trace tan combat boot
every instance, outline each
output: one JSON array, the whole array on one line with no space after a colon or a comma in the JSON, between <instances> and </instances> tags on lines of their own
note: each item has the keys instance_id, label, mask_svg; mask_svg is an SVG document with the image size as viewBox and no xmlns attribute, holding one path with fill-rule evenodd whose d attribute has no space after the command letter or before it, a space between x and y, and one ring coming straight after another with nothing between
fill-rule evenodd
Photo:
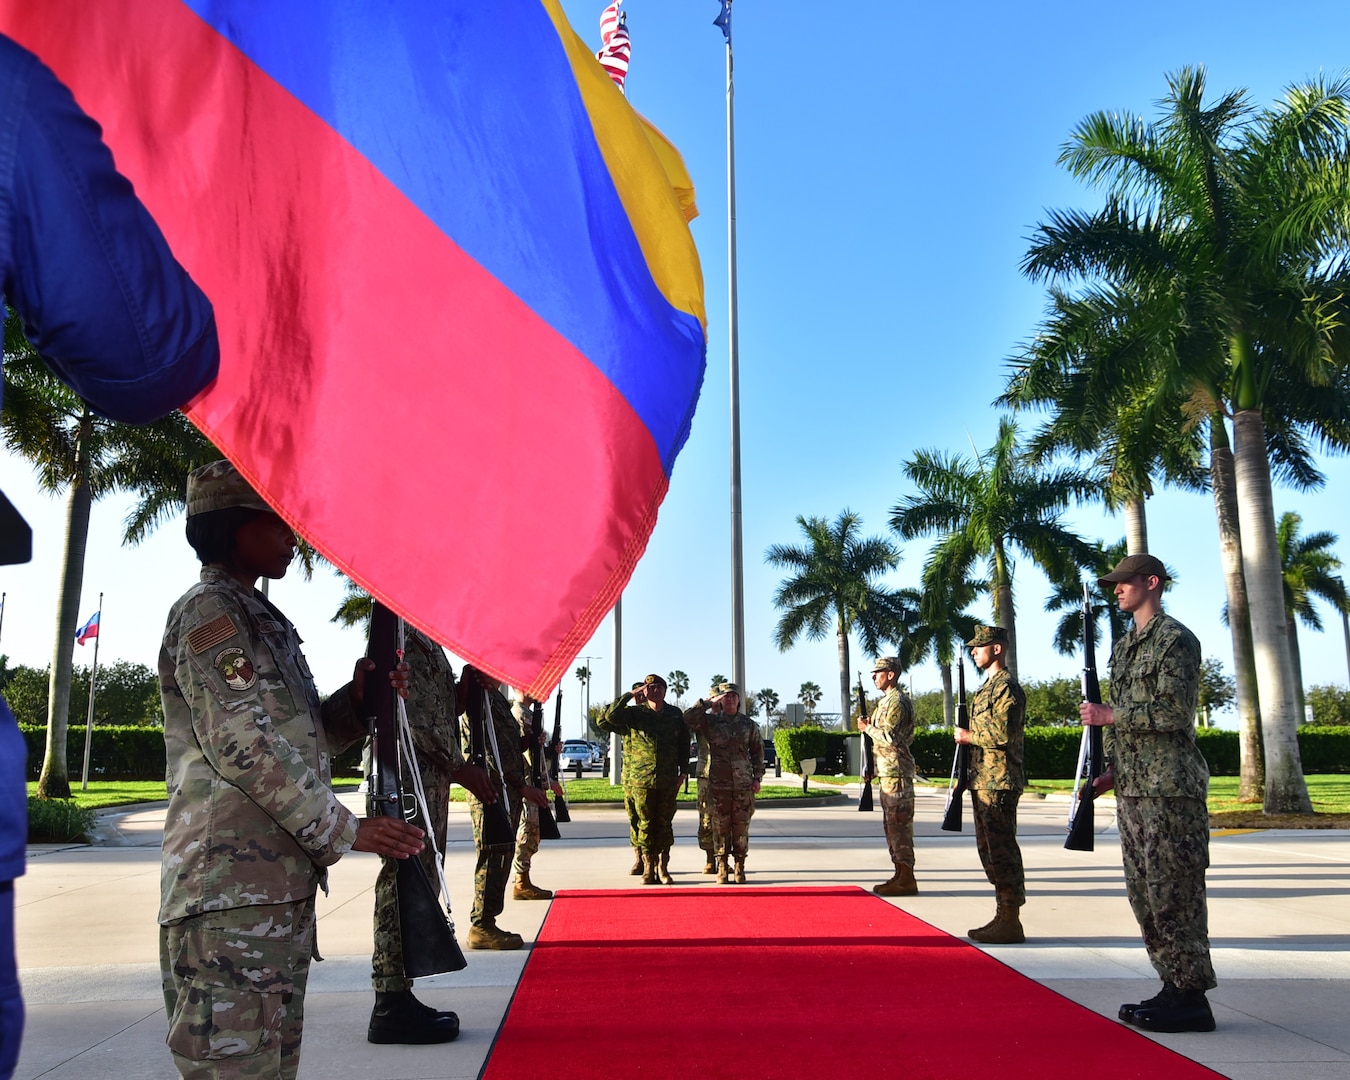
<instances>
[{"instance_id":1,"label":"tan combat boot","mask_svg":"<svg viewBox=\"0 0 1350 1080\"><path fill-rule=\"evenodd\" d=\"M735 868L734 879L735 883L740 884L746 883L745 861L746 855L737 855L735 858Z\"/></svg>"},{"instance_id":2,"label":"tan combat boot","mask_svg":"<svg viewBox=\"0 0 1350 1080\"><path fill-rule=\"evenodd\" d=\"M705 849L705 866L702 873L710 875L716 872L715 860L712 852Z\"/></svg>"},{"instance_id":3,"label":"tan combat boot","mask_svg":"<svg viewBox=\"0 0 1350 1080\"><path fill-rule=\"evenodd\" d=\"M637 876L643 874L643 860L641 852L636 848L634 848L634 863L629 872L631 876Z\"/></svg>"},{"instance_id":4,"label":"tan combat boot","mask_svg":"<svg viewBox=\"0 0 1350 1080\"><path fill-rule=\"evenodd\" d=\"M872 891L876 894L882 896L903 896L916 894L918 890L912 868L902 864L896 867L896 871L893 877L887 881L874 887Z\"/></svg>"},{"instance_id":5,"label":"tan combat boot","mask_svg":"<svg viewBox=\"0 0 1350 1080\"><path fill-rule=\"evenodd\" d=\"M654 885L658 883L657 872L658 858L653 854L648 854L644 853L642 856L643 864L643 871L641 880L643 885Z\"/></svg>"},{"instance_id":6,"label":"tan combat boot","mask_svg":"<svg viewBox=\"0 0 1350 1080\"><path fill-rule=\"evenodd\" d=\"M516 880L513 891L513 898L517 900L550 900L554 895L552 891L535 886L530 880L528 870L519 874Z\"/></svg>"},{"instance_id":7,"label":"tan combat boot","mask_svg":"<svg viewBox=\"0 0 1350 1080\"><path fill-rule=\"evenodd\" d=\"M728 860L726 856L718 855L716 864L717 884L728 884Z\"/></svg>"},{"instance_id":8,"label":"tan combat boot","mask_svg":"<svg viewBox=\"0 0 1350 1080\"><path fill-rule=\"evenodd\" d=\"M972 930L967 934L970 939L984 944L1012 944L1025 942L1025 934L1020 922L1017 906L1003 902L999 902L994 922L985 927Z\"/></svg>"},{"instance_id":9,"label":"tan combat boot","mask_svg":"<svg viewBox=\"0 0 1350 1080\"><path fill-rule=\"evenodd\" d=\"M470 949L503 951L516 950L523 947L523 940L520 935L505 931L492 924L480 926L473 926L470 930L467 943Z\"/></svg>"},{"instance_id":10,"label":"tan combat boot","mask_svg":"<svg viewBox=\"0 0 1350 1080\"><path fill-rule=\"evenodd\" d=\"M668 885L673 884L673 879L669 871L668 865L669 861L669 850L660 853L659 859L658 876L661 883Z\"/></svg>"}]
</instances>

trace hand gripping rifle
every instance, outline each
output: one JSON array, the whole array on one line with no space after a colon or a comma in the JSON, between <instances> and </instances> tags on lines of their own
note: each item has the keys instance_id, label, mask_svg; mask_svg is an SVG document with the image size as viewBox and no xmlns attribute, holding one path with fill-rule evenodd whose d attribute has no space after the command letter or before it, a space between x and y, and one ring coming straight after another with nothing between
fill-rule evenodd
<instances>
[{"instance_id":1,"label":"hand gripping rifle","mask_svg":"<svg viewBox=\"0 0 1350 1080\"><path fill-rule=\"evenodd\" d=\"M547 792L543 762L544 749L543 738L543 705L536 701L532 706L531 725L531 777L533 786ZM538 808L538 821L541 840L553 840L562 839L555 818L546 805Z\"/></svg>"},{"instance_id":2,"label":"hand gripping rifle","mask_svg":"<svg viewBox=\"0 0 1350 1080\"><path fill-rule=\"evenodd\" d=\"M556 693L555 715L552 733L546 753L550 780L558 783L565 789L565 781L562 777L559 756L559 750L562 740L562 701L561 684ZM571 822L565 795L554 795L554 817L556 822L561 823Z\"/></svg>"},{"instance_id":3,"label":"hand gripping rifle","mask_svg":"<svg viewBox=\"0 0 1350 1080\"><path fill-rule=\"evenodd\" d=\"M1096 796L1094 782L1104 769L1103 731L1100 725L1084 725L1070 809L1065 849L1077 851L1094 851L1094 805ZM1084 667L1082 675L1082 692L1085 701L1092 704L1102 704L1096 665L1093 615L1089 585L1084 583L1083 617L1084 629Z\"/></svg>"},{"instance_id":4,"label":"hand gripping rifle","mask_svg":"<svg viewBox=\"0 0 1350 1080\"><path fill-rule=\"evenodd\" d=\"M389 684L389 676L399 662L399 625L397 615L378 602L373 601L368 656L377 666L367 674L364 696L368 726L372 740L373 773L369 781L368 816L404 817L404 782L421 796L420 778L409 732L400 741L400 728L406 729L406 717L400 725L401 699ZM433 884L421 857L411 856L396 861L396 895L405 976L409 979L461 970L468 964L455 939L448 906L441 910L438 888ZM428 825L426 841L435 853L437 839L431 834L424 796L420 797L424 820Z\"/></svg>"},{"instance_id":5,"label":"hand gripping rifle","mask_svg":"<svg viewBox=\"0 0 1350 1080\"><path fill-rule=\"evenodd\" d=\"M495 773L502 785L498 802L481 804L481 819L480 842L483 846L511 845L515 843L516 831L512 826L507 793L499 755L497 751L491 699L488 691L484 688L475 693L471 683L467 695L472 705L465 710L469 718L470 742L470 764L488 769L487 755L490 744L495 761ZM470 678L476 677L476 672L472 672Z\"/></svg>"},{"instance_id":6,"label":"hand gripping rifle","mask_svg":"<svg viewBox=\"0 0 1350 1080\"><path fill-rule=\"evenodd\" d=\"M859 812L872 812L874 808L871 784L876 770L873 742L866 732L860 732L860 738L862 743L863 763L862 787L858 808ZM858 673L858 692L860 716L865 721L868 717L866 697L860 673Z\"/></svg>"},{"instance_id":7,"label":"hand gripping rifle","mask_svg":"<svg viewBox=\"0 0 1350 1080\"><path fill-rule=\"evenodd\" d=\"M951 832L962 832L962 807L963 797L969 786L969 743L959 743L954 753L950 787L941 830ZM956 712L956 727L966 730L970 728L964 673L964 659L958 659L958 696Z\"/></svg>"}]
</instances>

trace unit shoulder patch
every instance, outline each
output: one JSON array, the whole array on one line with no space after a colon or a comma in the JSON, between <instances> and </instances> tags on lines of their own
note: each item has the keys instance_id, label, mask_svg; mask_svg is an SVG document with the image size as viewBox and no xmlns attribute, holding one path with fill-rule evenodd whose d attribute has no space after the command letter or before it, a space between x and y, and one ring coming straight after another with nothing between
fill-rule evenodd
<instances>
[{"instance_id":1,"label":"unit shoulder patch","mask_svg":"<svg viewBox=\"0 0 1350 1080\"><path fill-rule=\"evenodd\" d=\"M252 662L241 647L231 647L221 651L214 659L213 665L231 689L242 692L254 686L257 680L257 675Z\"/></svg>"},{"instance_id":2,"label":"unit shoulder patch","mask_svg":"<svg viewBox=\"0 0 1350 1080\"><path fill-rule=\"evenodd\" d=\"M193 654L198 654L240 633L229 613L220 615L208 622L196 627L188 634L187 641Z\"/></svg>"}]
</instances>

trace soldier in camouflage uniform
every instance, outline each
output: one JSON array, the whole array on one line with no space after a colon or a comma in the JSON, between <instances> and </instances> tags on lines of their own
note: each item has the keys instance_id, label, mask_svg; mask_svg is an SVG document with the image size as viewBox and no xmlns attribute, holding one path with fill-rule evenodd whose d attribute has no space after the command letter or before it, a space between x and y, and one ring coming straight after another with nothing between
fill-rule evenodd
<instances>
[{"instance_id":1,"label":"soldier in camouflage uniform","mask_svg":"<svg viewBox=\"0 0 1350 1080\"><path fill-rule=\"evenodd\" d=\"M954 728L955 742L969 746L969 787L972 797L977 848L986 875L996 892L996 913L993 920L967 934L973 940L991 945L1025 942L1018 909L1025 904L1025 881L1023 863L1016 837L1018 801L1025 785L1024 762L1025 694L1006 667L1005 655L1010 642L1005 628L997 626L980 626L968 644L976 667L987 673L984 683L970 699L970 729Z\"/></svg>"},{"instance_id":2,"label":"soldier in camouflage uniform","mask_svg":"<svg viewBox=\"0 0 1350 1080\"><path fill-rule=\"evenodd\" d=\"M716 873L714 840L709 799L708 774L710 759L708 740L701 734L693 732L696 745L696 763L695 772L699 820L697 834L698 845L705 855L704 875Z\"/></svg>"},{"instance_id":3,"label":"soldier in camouflage uniform","mask_svg":"<svg viewBox=\"0 0 1350 1080\"><path fill-rule=\"evenodd\" d=\"M673 825L679 787L687 765L690 734L680 709L665 703L666 682L660 675L649 674L608 708L595 723L601 732L621 734L624 738L623 785L634 809L636 819L629 838L643 860L643 884L673 884L668 865L670 850L674 842Z\"/></svg>"},{"instance_id":4,"label":"soldier in camouflage uniform","mask_svg":"<svg viewBox=\"0 0 1350 1080\"><path fill-rule=\"evenodd\" d=\"M864 737L872 739L879 781L884 830L894 870L892 878L872 888L880 896L912 895L918 892L914 872L915 856L913 842L915 764L910 747L913 739L914 721L912 702L899 688L899 679L903 669L897 657L877 659L872 672L873 684L884 695L869 720L860 718L857 724Z\"/></svg>"},{"instance_id":5,"label":"soldier in camouflage uniform","mask_svg":"<svg viewBox=\"0 0 1350 1080\"><path fill-rule=\"evenodd\" d=\"M484 814L483 803L470 792L468 799L477 857L474 884L474 899L468 943L471 949L512 950L523 947L522 936L499 928L495 921L504 909L505 894L515 850L514 836L519 830L524 801L528 799L538 805L546 805L546 794L526 784L522 754L524 747L519 725L509 703L493 679L467 665L461 677L465 716L492 723L501 763L493 757L489 741L486 763L496 789L505 788L510 815L511 842L486 845L483 832ZM470 750L470 721L462 725L463 750ZM484 690L487 694L488 717L484 717Z\"/></svg>"},{"instance_id":6,"label":"soldier in camouflage uniform","mask_svg":"<svg viewBox=\"0 0 1350 1080\"><path fill-rule=\"evenodd\" d=\"M1216 985L1208 941L1205 873L1208 863L1207 765L1195 742L1194 718L1200 684L1201 648L1191 631L1161 610L1161 594L1168 575L1162 563L1151 555L1132 555L1099 583L1114 590L1121 610L1133 614L1133 626L1113 647L1110 686L1111 706L1082 703L1080 711L1084 724L1106 725L1108 770L1093 787L1100 792L1114 786L1127 893L1152 964L1164 982L1154 999L1122 1005L1119 1014L1123 1021L1154 1032L1212 1031L1216 1025L1205 992Z\"/></svg>"},{"instance_id":7,"label":"soldier in camouflage uniform","mask_svg":"<svg viewBox=\"0 0 1350 1080\"><path fill-rule=\"evenodd\" d=\"M734 858L736 883L745 883L745 862L748 845L748 827L754 812L754 796L759 791L764 769L763 744L759 726L739 710L740 692L736 684L723 681L711 690L710 700L701 699L683 715L690 732L701 733L710 747L707 771L709 805L717 867L717 882L726 884L731 876L730 864Z\"/></svg>"},{"instance_id":8,"label":"soldier in camouflage uniform","mask_svg":"<svg viewBox=\"0 0 1350 1080\"><path fill-rule=\"evenodd\" d=\"M159 659L169 801L162 844L161 971L173 1060L183 1077L294 1077L298 1068L308 968L315 946L315 894L326 882L326 867L354 848L400 858L422 852L421 830L393 817L358 819L337 800L330 787L329 755L366 735L360 712L368 661L359 661L355 678L321 704L295 628L254 586L258 577L281 578L295 553L295 535L225 460L194 470L187 481L187 537L203 563L200 581L175 603L168 618ZM393 681L406 690L406 666Z\"/></svg>"},{"instance_id":9,"label":"soldier in camouflage uniform","mask_svg":"<svg viewBox=\"0 0 1350 1080\"><path fill-rule=\"evenodd\" d=\"M431 820L419 822L436 839L421 855L430 882L439 882L437 852L444 854L447 834L449 789L453 781L461 784L489 803L497 799L486 770L467 764L460 749L454 672L441 647L411 625L405 628L404 657L411 671L406 710L423 790ZM412 981L404 976L403 946L397 900L397 862L384 859L375 884L374 931L372 982L376 998L368 1028L368 1042L426 1044L448 1042L457 1036L460 1024L455 1013L427 1007L412 995Z\"/></svg>"},{"instance_id":10,"label":"soldier in camouflage uniform","mask_svg":"<svg viewBox=\"0 0 1350 1080\"><path fill-rule=\"evenodd\" d=\"M526 799L523 806L516 838L514 865L516 876L512 895L515 900L550 900L554 894L551 890L535 886L530 879L532 859L540 848L540 807ZM543 752L544 747L535 745L533 735L533 699L523 694L511 708L520 728L522 743L529 758L525 764L532 769L535 756ZM561 784L555 780L548 785L554 793L560 796L564 793ZM545 775L542 768L539 775Z\"/></svg>"}]
</instances>

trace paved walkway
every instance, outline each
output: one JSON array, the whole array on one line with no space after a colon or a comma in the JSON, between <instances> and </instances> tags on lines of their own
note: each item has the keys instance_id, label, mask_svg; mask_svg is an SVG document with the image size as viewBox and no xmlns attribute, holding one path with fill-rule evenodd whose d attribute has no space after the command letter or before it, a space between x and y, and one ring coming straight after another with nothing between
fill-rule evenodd
<instances>
[{"instance_id":1,"label":"paved walkway","mask_svg":"<svg viewBox=\"0 0 1350 1080\"><path fill-rule=\"evenodd\" d=\"M1211 849L1210 920L1219 988L1209 994L1220 1029L1215 1033L1155 1037L1180 1053L1238 1079L1350 1080L1350 833L1342 831L1266 831L1215 836ZM29 1015L17 1078L172 1080L157 969L158 852L163 806L107 817L101 841L92 847L31 847L28 874L17 882L19 961ZM528 953L470 953L466 971L419 982L419 997L462 1018L459 1040L441 1047L373 1047L364 1037L372 999L368 981L375 857L356 852L333 868L331 894L319 902L319 943L326 960L314 966L307 1000L302 1079L427 1080L478 1076ZM987 948L998 959L1093 1010L1113 1018L1120 1003L1152 995L1157 986L1124 896L1118 842L1106 803L1099 804L1096 851L1068 852L1062 847L1065 801L1027 799L1019 816L1030 898L1023 914L1028 944ZM855 797L843 806L761 809L754 820L748 869L755 884L871 885L889 875L879 813L859 814ZM956 936L989 919L994 903L976 855L968 812L965 834L941 833L942 794L925 790L918 798L918 896L891 902ZM557 890L632 886L625 820L620 810L576 808L563 840L545 844L535 861L535 882ZM474 860L467 811L454 805L447 870L464 940ZM676 817L675 886L708 884L694 839L695 815L683 809ZM541 1076L551 1054L590 1055L598 1078L625 1076L581 1031L568 1046L541 1047ZM534 940L549 905L509 900L500 924Z\"/></svg>"}]
</instances>

